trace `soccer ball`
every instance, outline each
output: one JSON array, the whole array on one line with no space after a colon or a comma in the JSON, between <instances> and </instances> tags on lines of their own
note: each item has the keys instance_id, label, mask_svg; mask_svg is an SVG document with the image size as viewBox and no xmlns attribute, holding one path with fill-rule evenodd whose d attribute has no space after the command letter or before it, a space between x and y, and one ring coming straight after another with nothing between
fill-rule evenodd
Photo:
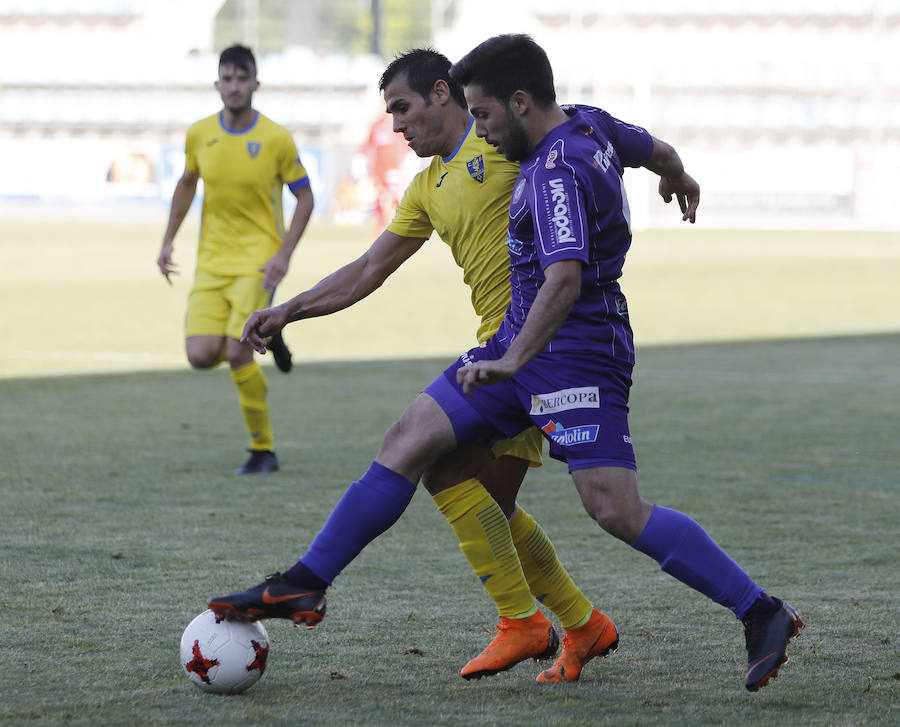
<instances>
[{"instance_id":1,"label":"soccer ball","mask_svg":"<svg viewBox=\"0 0 900 727\"><path fill-rule=\"evenodd\" d=\"M180 644L180 657L183 671L193 683L204 691L225 694L235 694L245 691L259 680L265 670L269 649L269 642L266 630L259 622L252 623L226 620L218 621L216 615L210 610L206 610L191 621L183 633Z\"/></svg>"}]
</instances>

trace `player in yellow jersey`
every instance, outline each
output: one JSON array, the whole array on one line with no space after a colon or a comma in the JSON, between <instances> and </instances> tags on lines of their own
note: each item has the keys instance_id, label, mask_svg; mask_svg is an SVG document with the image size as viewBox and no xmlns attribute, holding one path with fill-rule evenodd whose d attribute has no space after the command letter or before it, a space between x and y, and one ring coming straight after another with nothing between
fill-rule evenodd
<instances>
[{"instance_id":1,"label":"player in yellow jersey","mask_svg":"<svg viewBox=\"0 0 900 727\"><path fill-rule=\"evenodd\" d=\"M472 303L481 320L477 340L486 341L500 325L510 300L506 235L509 199L520 169L476 136L461 88L449 78L450 61L434 51L417 49L399 57L388 66L379 83L396 132L402 133L418 157L434 156L429 167L417 175L402 197L396 216L365 254L286 303L254 314L245 326L245 338L259 350L263 337L279 332L287 322L334 313L357 302L375 290L436 231L450 248L472 292ZM619 636L611 620L595 608L572 581L543 530L516 502L516 496L529 465L541 462L541 436L534 429L488 448L483 442L448 455L426 471L422 481L457 534L463 553L497 605L501 622L492 644L461 669L466 680L494 674L527 659L551 658L558 648L558 637L549 619L538 609L537 600L556 614L565 630L562 653L556 663L539 675L538 681L571 681L577 679L585 663L616 648ZM370 539L391 526L405 509L416 483L399 482L380 455L365 476L351 486L306 554L289 570L248 591L210 600L210 608L226 616L245 618L283 617L313 625L324 615L324 590ZM379 526L360 539L346 523L360 521L362 511L369 521L378 511ZM474 460L482 466L476 479L461 474Z\"/></svg>"},{"instance_id":2,"label":"player in yellow jersey","mask_svg":"<svg viewBox=\"0 0 900 727\"><path fill-rule=\"evenodd\" d=\"M191 367L206 370L227 359L251 442L249 459L237 470L238 474L268 473L278 469L269 414L266 377L254 358L252 347L240 341L243 324L251 312L270 303L276 285L283 279L293 252L306 227L314 205L309 180L289 132L252 108L252 97L259 85L255 59L250 49L237 44L221 52L216 85L224 106L221 112L194 123L187 132L185 148L185 170L174 191L168 222L157 264L167 281L177 270L172 258L174 238L192 203L199 179L203 180L202 222L196 273L185 318L186 354ZM280 334L267 341L280 370L289 372L292 360ZM284 184L298 200L289 228L285 231L281 199Z\"/></svg>"}]
</instances>

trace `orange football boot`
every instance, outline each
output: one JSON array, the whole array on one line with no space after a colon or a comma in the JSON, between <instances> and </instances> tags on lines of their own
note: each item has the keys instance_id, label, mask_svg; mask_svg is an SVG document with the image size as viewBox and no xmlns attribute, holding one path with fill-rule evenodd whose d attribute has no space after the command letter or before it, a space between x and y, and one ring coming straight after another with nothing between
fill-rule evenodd
<instances>
[{"instance_id":1,"label":"orange football boot","mask_svg":"<svg viewBox=\"0 0 900 727\"><path fill-rule=\"evenodd\" d=\"M588 621L580 627L567 629L563 637L561 653L553 666L541 672L535 680L539 682L562 682L578 680L583 667L591 660L598 656L604 657L618 648L618 633L614 624L605 614L594 608Z\"/></svg>"},{"instance_id":2,"label":"orange football boot","mask_svg":"<svg viewBox=\"0 0 900 727\"><path fill-rule=\"evenodd\" d=\"M559 645L559 637L550 620L539 610L534 614L525 618L500 617L501 622L496 628L496 635L489 645L477 656L468 662L462 669L460 673L464 679L478 679L509 669L518 663L530 658L536 661L552 658L557 652Z\"/></svg>"}]
</instances>

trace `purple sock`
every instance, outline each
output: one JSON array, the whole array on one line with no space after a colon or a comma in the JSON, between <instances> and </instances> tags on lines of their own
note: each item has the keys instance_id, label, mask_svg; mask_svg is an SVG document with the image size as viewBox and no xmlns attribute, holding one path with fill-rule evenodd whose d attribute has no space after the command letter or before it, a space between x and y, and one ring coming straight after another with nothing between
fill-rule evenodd
<instances>
[{"instance_id":1,"label":"purple sock","mask_svg":"<svg viewBox=\"0 0 900 727\"><path fill-rule=\"evenodd\" d=\"M351 484L306 552L292 569L285 573L287 578L302 576L304 568L329 585L340 572L373 540L392 526L405 511L416 489L416 485L397 473L373 461L366 473L357 481Z\"/></svg>"},{"instance_id":2,"label":"purple sock","mask_svg":"<svg viewBox=\"0 0 900 727\"><path fill-rule=\"evenodd\" d=\"M661 569L665 572L731 610L738 618L742 618L763 591L737 563L730 558L693 519L677 511L655 505L649 521L632 546L660 563Z\"/></svg>"}]
</instances>

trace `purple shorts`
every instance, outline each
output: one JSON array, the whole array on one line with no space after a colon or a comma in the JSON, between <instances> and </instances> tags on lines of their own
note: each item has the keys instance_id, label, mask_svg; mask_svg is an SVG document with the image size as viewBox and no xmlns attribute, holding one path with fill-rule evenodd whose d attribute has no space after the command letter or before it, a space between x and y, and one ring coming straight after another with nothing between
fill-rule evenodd
<instances>
[{"instance_id":1,"label":"purple shorts","mask_svg":"<svg viewBox=\"0 0 900 727\"><path fill-rule=\"evenodd\" d=\"M569 471L604 466L613 466L637 469L627 421L631 365L593 353L558 353L537 355L511 379L495 385L477 387L471 397L466 397L456 382L456 370L479 360L496 360L504 351L491 338L481 347L472 349L444 371L425 390L441 407L449 417L460 444L491 434L512 437L532 426L538 426L550 443L550 456L568 463Z\"/></svg>"}]
</instances>

